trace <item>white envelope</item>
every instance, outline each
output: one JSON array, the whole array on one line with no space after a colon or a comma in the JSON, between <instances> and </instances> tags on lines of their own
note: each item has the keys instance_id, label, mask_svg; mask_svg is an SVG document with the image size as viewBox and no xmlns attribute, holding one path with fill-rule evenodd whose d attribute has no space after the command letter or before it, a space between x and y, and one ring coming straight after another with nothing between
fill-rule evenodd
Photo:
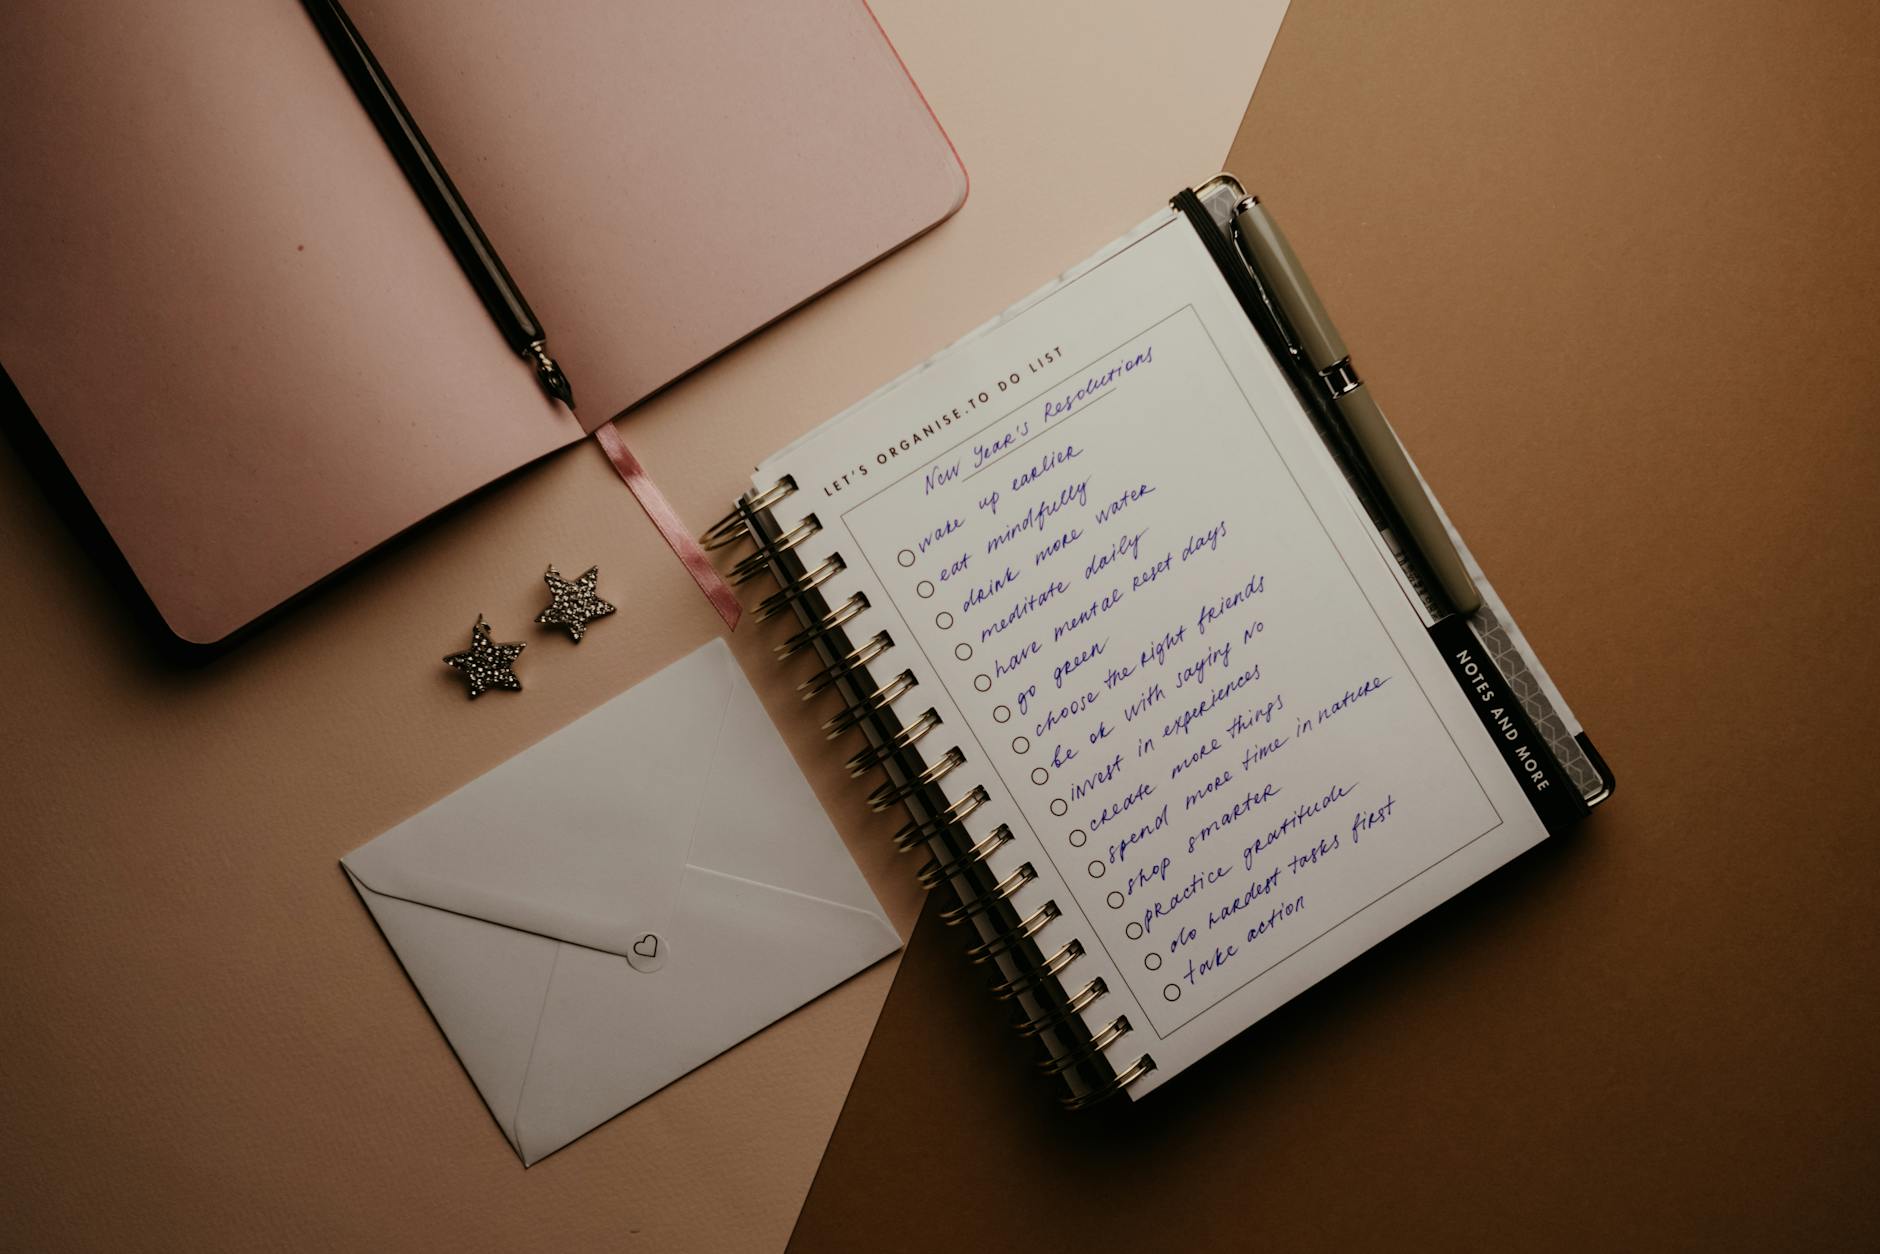
<instances>
[{"instance_id":1,"label":"white envelope","mask_svg":"<svg viewBox=\"0 0 1880 1254\"><path fill-rule=\"evenodd\" d=\"M345 870L511 1144L528 1166L899 947L900 942L723 641L715 640L341 859Z\"/></svg>"}]
</instances>

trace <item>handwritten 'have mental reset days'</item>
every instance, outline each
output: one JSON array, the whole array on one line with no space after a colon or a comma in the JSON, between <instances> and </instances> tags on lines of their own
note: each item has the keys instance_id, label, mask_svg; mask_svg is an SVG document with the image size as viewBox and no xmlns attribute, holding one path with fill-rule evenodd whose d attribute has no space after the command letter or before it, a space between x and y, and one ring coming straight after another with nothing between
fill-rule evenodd
<instances>
[{"instance_id":1,"label":"handwritten 'have mental reset days'","mask_svg":"<svg viewBox=\"0 0 1880 1254\"><path fill-rule=\"evenodd\" d=\"M1205 439L1185 439L1155 376L1206 347L1182 321L1163 327L1164 343L1141 341L908 473L864 508L895 521L875 567L923 601L917 630L969 720L1003 723L993 759L1079 900L1146 995L1197 1013L1352 908L1326 889L1399 823L1405 806L1386 762L1354 769L1351 756L1311 749L1402 687L1387 651L1361 650L1358 662L1329 655L1312 630L1313 605L1295 603L1302 564L1336 555L1296 543L1300 527L1273 528L1274 502L1250 485L1219 492L1196 490L1196 459L1214 455Z\"/></svg>"}]
</instances>

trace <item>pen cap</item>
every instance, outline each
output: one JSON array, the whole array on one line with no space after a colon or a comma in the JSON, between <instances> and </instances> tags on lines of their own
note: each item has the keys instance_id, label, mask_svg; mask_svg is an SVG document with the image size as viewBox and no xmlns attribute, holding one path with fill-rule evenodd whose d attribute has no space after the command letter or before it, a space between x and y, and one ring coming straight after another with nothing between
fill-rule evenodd
<instances>
[{"instance_id":1,"label":"pen cap","mask_svg":"<svg viewBox=\"0 0 1880 1254\"><path fill-rule=\"evenodd\" d=\"M1311 366L1321 370L1348 357L1344 343L1329 318L1317 294L1289 244L1255 197L1246 197L1236 208L1237 224L1253 253L1257 265L1277 288L1280 300L1299 337Z\"/></svg>"}]
</instances>

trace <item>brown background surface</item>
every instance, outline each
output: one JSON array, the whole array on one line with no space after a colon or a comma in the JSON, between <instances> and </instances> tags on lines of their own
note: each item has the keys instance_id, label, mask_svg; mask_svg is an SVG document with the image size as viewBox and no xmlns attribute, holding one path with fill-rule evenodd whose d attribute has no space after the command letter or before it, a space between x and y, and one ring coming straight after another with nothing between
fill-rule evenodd
<instances>
[{"instance_id":1,"label":"brown background surface","mask_svg":"<svg viewBox=\"0 0 1880 1254\"><path fill-rule=\"evenodd\" d=\"M721 632L721 624L595 448L576 447L493 489L359 570L203 671L174 672L154 663L106 584L7 449L0 454L0 1098L0 1250L485 1250L778 1251L786 1240L892 977L892 961L863 974L525 1173L497 1130L338 869L337 857ZM874 9L961 151L974 187L960 215L636 411L621 430L685 517L702 530L745 485L755 462L939 348L1146 215L1169 190L1213 167L1232 135L1278 15L1274 0L1185 0L1182 19L1143 24L1131 0L1068 5L987 0L874 0ZM920 907L910 867L887 846L892 816L869 816L841 763L853 746L827 743L791 691L810 666L777 667L770 631L744 628L730 645L902 934ZM599 563L602 593L622 608L576 647L531 626L549 561L568 572ZM531 642L518 667L526 691L469 702L440 656L461 648L479 611L507 638Z\"/></svg>"},{"instance_id":2,"label":"brown background surface","mask_svg":"<svg viewBox=\"0 0 1880 1254\"><path fill-rule=\"evenodd\" d=\"M1880 523L1880 217L1880 22L1869 4L1333 3L1297 0L1228 162L1282 220L1404 438L1618 775L1619 793L1576 835L1549 843L1297 1001L1141 1105L1066 1117L930 911L911 944L791 1245L798 1252L1293 1248L1873 1248L1880 1243L1880 1089L1873 1056L1880 1027L1880 849L1872 765Z\"/></svg>"}]
</instances>

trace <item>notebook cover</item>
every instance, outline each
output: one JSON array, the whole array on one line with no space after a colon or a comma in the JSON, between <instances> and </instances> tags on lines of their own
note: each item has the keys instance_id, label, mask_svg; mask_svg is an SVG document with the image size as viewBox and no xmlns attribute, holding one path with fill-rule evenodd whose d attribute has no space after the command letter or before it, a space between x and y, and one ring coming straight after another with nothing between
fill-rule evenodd
<instances>
[{"instance_id":1,"label":"notebook cover","mask_svg":"<svg viewBox=\"0 0 1880 1254\"><path fill-rule=\"evenodd\" d=\"M576 388L581 420L546 399L497 332L299 6L212 1L145 11L21 0L0 21L0 355L10 379L171 634L194 645L219 641L457 499L561 446L947 215L964 197L964 173L906 73L860 0L766 8L570 0L527 8L486 3L357 4L355 16L544 322Z\"/></svg>"}]
</instances>

